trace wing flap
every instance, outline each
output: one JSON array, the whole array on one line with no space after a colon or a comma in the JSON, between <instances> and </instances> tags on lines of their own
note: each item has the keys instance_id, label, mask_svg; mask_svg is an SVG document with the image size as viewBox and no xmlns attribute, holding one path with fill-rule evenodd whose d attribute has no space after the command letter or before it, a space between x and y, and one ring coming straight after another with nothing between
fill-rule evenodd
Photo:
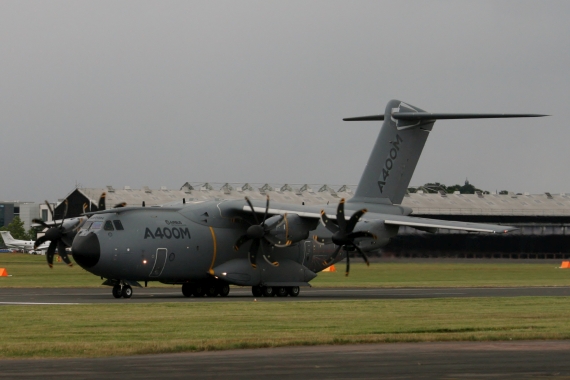
<instances>
[{"instance_id":1,"label":"wing flap","mask_svg":"<svg viewBox=\"0 0 570 380\"><path fill-rule=\"evenodd\" d=\"M514 227L497 225L450 221L421 218L411 217L394 217L396 218L387 219L383 222L387 225L407 226L421 230L440 229L460 230L470 232L501 233L507 233L518 229Z\"/></svg>"}]
</instances>

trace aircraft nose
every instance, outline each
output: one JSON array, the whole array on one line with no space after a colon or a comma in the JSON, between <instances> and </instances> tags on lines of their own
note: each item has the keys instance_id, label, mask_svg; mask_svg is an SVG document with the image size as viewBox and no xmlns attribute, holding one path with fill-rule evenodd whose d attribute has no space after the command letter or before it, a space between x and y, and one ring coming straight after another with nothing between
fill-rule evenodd
<instances>
[{"instance_id":1,"label":"aircraft nose","mask_svg":"<svg viewBox=\"0 0 570 380\"><path fill-rule=\"evenodd\" d=\"M90 268L96 265L100 258L100 245L98 237L94 233L90 233L85 236L76 236L73 241L72 248L72 252L74 260L83 268Z\"/></svg>"}]
</instances>

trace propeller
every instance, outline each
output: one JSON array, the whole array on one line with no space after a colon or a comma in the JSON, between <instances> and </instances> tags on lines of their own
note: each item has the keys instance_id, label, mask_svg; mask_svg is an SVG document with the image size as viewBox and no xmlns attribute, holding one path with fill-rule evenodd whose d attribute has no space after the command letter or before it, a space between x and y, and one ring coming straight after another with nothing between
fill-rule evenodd
<instances>
[{"instance_id":1,"label":"propeller","mask_svg":"<svg viewBox=\"0 0 570 380\"><path fill-rule=\"evenodd\" d=\"M53 266L53 258L57 247L57 252L64 262L71 267L73 265L66 252L67 245L64 241L65 238L69 238L77 232L78 227L82 224L83 218L78 219L74 225L64 228L63 224L68 210L68 201L64 200L64 210L61 222L59 225L50 226L40 219L33 219L33 222L41 225L47 229L44 235L36 240L34 244L34 249L47 241L51 242L48 247L46 254L47 262L51 269ZM51 214L53 220L55 221L54 212L49 202L46 200L45 202Z\"/></svg>"},{"instance_id":2,"label":"propeller","mask_svg":"<svg viewBox=\"0 0 570 380\"><path fill-rule=\"evenodd\" d=\"M103 192L100 197L98 203L98 211L102 211L106 209L106 194L107 193ZM126 202L122 202L114 205L113 208L117 208L126 207L127 203Z\"/></svg>"},{"instance_id":3,"label":"propeller","mask_svg":"<svg viewBox=\"0 0 570 380\"><path fill-rule=\"evenodd\" d=\"M355 239L367 237L377 239L377 236L367 231L362 231L352 232L359 220L368 210L362 209L355 212L347 222L344 211L345 198L341 199L337 208L336 220L336 224L327 216L324 210L321 210L321 221L328 230L334 234L329 238L321 238L315 235L314 240L322 244L327 244L334 243L337 247L333 254L325 263L328 265L334 261L343 247L347 254L347 263L345 275L348 276L350 268L350 259L349 250L355 249L361 256L369 267L369 261L367 255L355 244Z\"/></svg>"},{"instance_id":4,"label":"propeller","mask_svg":"<svg viewBox=\"0 0 570 380\"><path fill-rule=\"evenodd\" d=\"M33 219L33 222L42 225L47 230L44 235L36 240L34 244L34 249L43 244L47 241L51 242L46 252L46 258L51 269L53 266L53 258L56 251L67 265L71 266L73 265L67 254L65 249L67 245L64 240L71 240L86 219L80 217L74 225L64 227L64 223L68 210L68 201L65 199L62 219L60 224L51 226L40 219ZM104 191L99 198L97 207L99 211L106 209L106 194ZM47 199L45 202L49 210L53 220L55 220L54 211ZM125 207L127 203L124 202L114 205L114 208ZM86 202L83 206L83 213L87 212L87 206Z\"/></svg>"},{"instance_id":5,"label":"propeller","mask_svg":"<svg viewBox=\"0 0 570 380\"><path fill-rule=\"evenodd\" d=\"M285 220L286 215L277 215L267 218L269 206L269 196L267 196L266 206L263 219L260 223L257 215L251 202L248 197L244 197L251 209L255 223L248 228L245 234L238 238L238 239L234 245L236 252L245 243L252 240L248 253L250 263L253 268L256 268L257 256L259 251L266 262L274 266L278 266L279 262L271 262L264 253L263 245L264 241L275 246L285 246L290 244L290 241L283 242L277 237L271 234L270 232L275 229Z\"/></svg>"}]
</instances>

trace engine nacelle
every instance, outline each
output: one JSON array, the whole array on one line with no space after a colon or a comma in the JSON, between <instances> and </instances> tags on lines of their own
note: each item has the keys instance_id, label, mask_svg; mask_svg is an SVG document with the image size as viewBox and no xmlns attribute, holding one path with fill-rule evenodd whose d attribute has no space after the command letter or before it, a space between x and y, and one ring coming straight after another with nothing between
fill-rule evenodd
<instances>
[{"instance_id":1,"label":"engine nacelle","mask_svg":"<svg viewBox=\"0 0 570 380\"><path fill-rule=\"evenodd\" d=\"M273 230L272 230L271 234L283 241L288 241L289 243L284 245L292 244L307 239L311 230L315 228L316 223L302 219L298 214L287 214L282 223Z\"/></svg>"},{"instance_id":2,"label":"engine nacelle","mask_svg":"<svg viewBox=\"0 0 570 380\"><path fill-rule=\"evenodd\" d=\"M377 239L365 238L358 238L354 240L362 251L373 251L387 245L391 238L397 235L399 226L385 225L383 221L379 220L375 220L373 221L362 221L357 223L353 231L353 232L364 231L369 232L376 235Z\"/></svg>"}]
</instances>

